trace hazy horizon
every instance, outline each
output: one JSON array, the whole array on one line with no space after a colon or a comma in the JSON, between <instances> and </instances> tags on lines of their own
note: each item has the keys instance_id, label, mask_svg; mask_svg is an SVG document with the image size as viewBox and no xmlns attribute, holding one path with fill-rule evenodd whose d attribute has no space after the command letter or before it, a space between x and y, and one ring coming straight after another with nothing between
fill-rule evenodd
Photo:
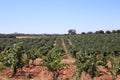
<instances>
[{"instance_id":1,"label":"hazy horizon","mask_svg":"<svg viewBox=\"0 0 120 80\"><path fill-rule=\"evenodd\" d=\"M120 0L0 0L0 33L11 33L18 32L16 33L41 34L65 34L67 33L69 29L75 29L77 32L78 33L91 31L94 32L98 30L105 30L103 31L110 30L115 30L120 29Z\"/></svg>"}]
</instances>

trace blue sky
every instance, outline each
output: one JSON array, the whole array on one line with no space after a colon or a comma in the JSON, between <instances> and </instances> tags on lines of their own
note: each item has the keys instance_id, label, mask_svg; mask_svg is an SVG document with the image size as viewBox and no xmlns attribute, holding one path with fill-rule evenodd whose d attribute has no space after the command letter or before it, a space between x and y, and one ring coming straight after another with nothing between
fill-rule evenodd
<instances>
[{"instance_id":1,"label":"blue sky","mask_svg":"<svg viewBox=\"0 0 120 80\"><path fill-rule=\"evenodd\" d=\"M66 32L70 29L76 29L77 33L92 31L101 30L107 30L120 29L120 0L0 0L0 33L11 33L15 32L24 33L61 33L61 34L68 33Z\"/></svg>"}]
</instances>

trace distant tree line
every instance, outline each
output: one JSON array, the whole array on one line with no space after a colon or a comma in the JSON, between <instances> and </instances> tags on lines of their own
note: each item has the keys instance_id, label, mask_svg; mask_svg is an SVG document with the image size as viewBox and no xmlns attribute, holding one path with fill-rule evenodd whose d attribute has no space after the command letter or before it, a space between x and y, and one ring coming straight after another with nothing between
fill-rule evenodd
<instances>
[{"instance_id":1,"label":"distant tree line","mask_svg":"<svg viewBox=\"0 0 120 80\"><path fill-rule=\"evenodd\" d=\"M11 34L0 34L0 38L15 38L17 37Z\"/></svg>"},{"instance_id":2,"label":"distant tree line","mask_svg":"<svg viewBox=\"0 0 120 80\"><path fill-rule=\"evenodd\" d=\"M95 32L88 31L90 32L83 32L80 34L112 34L117 33L115 34L120 34L120 30L111 30L113 31L108 30L106 31L100 30Z\"/></svg>"},{"instance_id":3,"label":"distant tree line","mask_svg":"<svg viewBox=\"0 0 120 80\"><path fill-rule=\"evenodd\" d=\"M120 34L120 30L118 29L119 30L114 30L110 31L110 30L105 31L101 30L94 32L91 31L87 32L83 32L80 34L111 34L115 33ZM75 29L69 29L68 32L69 35L73 35L77 34Z\"/></svg>"},{"instance_id":4,"label":"distant tree line","mask_svg":"<svg viewBox=\"0 0 120 80\"><path fill-rule=\"evenodd\" d=\"M17 36L56 36L65 35L63 34L31 34L19 33L12 33L12 35Z\"/></svg>"},{"instance_id":5,"label":"distant tree line","mask_svg":"<svg viewBox=\"0 0 120 80\"><path fill-rule=\"evenodd\" d=\"M16 36L56 36L67 35L67 34L30 34L18 33L6 34L2 34L1 32L0 37L1 38L16 38ZM101 30L94 32L91 31L87 32L83 32L80 34L120 34L120 30L118 29L119 30L114 30L110 31L110 30L105 31ZM71 29L69 30L68 31L68 35L74 35L77 34L75 29Z\"/></svg>"},{"instance_id":6,"label":"distant tree line","mask_svg":"<svg viewBox=\"0 0 120 80\"><path fill-rule=\"evenodd\" d=\"M18 33L15 33L11 34L0 34L0 38L16 38L16 36L57 36L66 35L64 34L30 34Z\"/></svg>"}]
</instances>

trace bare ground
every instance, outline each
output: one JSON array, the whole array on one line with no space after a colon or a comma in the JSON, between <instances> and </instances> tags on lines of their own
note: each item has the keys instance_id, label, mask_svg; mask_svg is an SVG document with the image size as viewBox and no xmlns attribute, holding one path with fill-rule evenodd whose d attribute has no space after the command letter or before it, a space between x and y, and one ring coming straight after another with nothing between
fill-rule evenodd
<instances>
[{"instance_id":1,"label":"bare ground","mask_svg":"<svg viewBox=\"0 0 120 80\"><path fill-rule=\"evenodd\" d=\"M66 58L62 60L62 63L70 63L68 64L73 63L77 60L76 59L70 56L67 50L66 46L64 42L64 39L62 37L61 41L62 39L62 46L65 52L66 57L64 57Z\"/></svg>"},{"instance_id":2,"label":"bare ground","mask_svg":"<svg viewBox=\"0 0 120 80\"><path fill-rule=\"evenodd\" d=\"M72 43L70 39L68 39L69 44L72 45Z\"/></svg>"}]
</instances>

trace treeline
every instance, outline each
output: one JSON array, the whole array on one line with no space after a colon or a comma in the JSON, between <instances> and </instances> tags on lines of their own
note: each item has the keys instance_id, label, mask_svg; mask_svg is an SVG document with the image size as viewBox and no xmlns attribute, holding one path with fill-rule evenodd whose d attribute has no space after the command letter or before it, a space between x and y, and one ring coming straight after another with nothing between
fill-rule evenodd
<instances>
[{"instance_id":1,"label":"treeline","mask_svg":"<svg viewBox=\"0 0 120 80\"><path fill-rule=\"evenodd\" d=\"M12 34L0 34L0 38L15 38L17 37Z\"/></svg>"},{"instance_id":2,"label":"treeline","mask_svg":"<svg viewBox=\"0 0 120 80\"><path fill-rule=\"evenodd\" d=\"M91 31L87 32L83 32L80 34L116 34L114 33L120 34L120 30L118 29L119 30L114 30L110 31L110 30L105 31L101 30L94 32Z\"/></svg>"},{"instance_id":3,"label":"treeline","mask_svg":"<svg viewBox=\"0 0 120 80\"><path fill-rule=\"evenodd\" d=\"M6 34L2 34L1 32L0 37L1 38L16 38L16 36L57 36L66 35L64 34L30 34L18 33Z\"/></svg>"},{"instance_id":4,"label":"treeline","mask_svg":"<svg viewBox=\"0 0 120 80\"><path fill-rule=\"evenodd\" d=\"M2 33L0 34L0 38L16 38L16 36L64 36L64 35L67 35L70 34L71 36L72 34L77 34L75 29L74 29L73 30L71 29L71 30L68 30L68 34L24 34L24 33L11 33L11 34L3 34ZM111 32L110 30L104 31L103 30L99 30L100 31L92 32L92 31L89 31L89 32L82 32L80 34L120 34L120 30L119 29L118 30L112 30ZM79 34L79 33L78 33Z\"/></svg>"}]
</instances>

